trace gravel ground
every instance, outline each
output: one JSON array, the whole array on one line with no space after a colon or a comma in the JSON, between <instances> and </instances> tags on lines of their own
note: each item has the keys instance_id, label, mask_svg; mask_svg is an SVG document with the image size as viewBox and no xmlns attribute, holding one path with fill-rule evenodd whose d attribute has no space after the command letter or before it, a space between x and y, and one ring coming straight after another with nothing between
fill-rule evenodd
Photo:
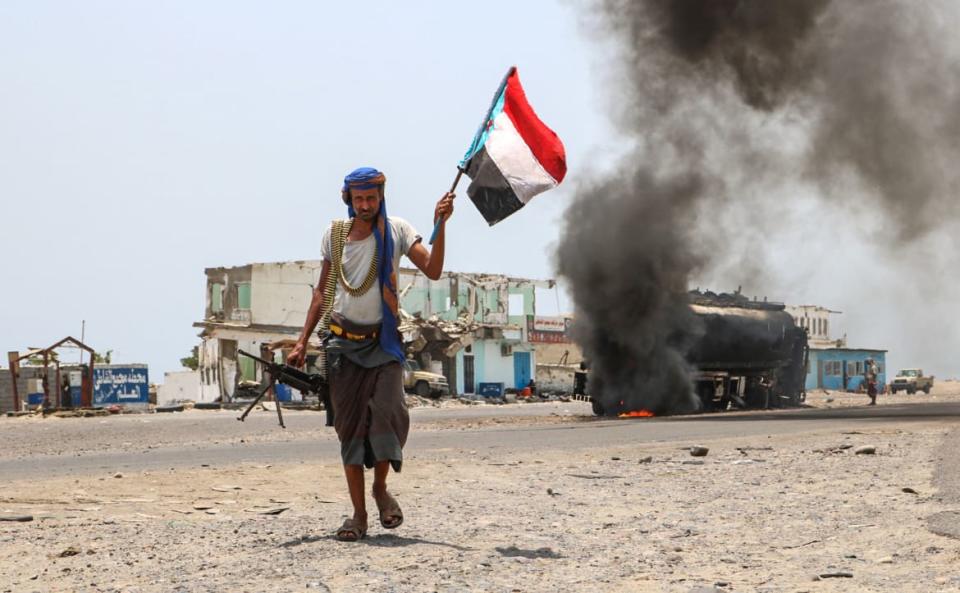
<instances>
[{"instance_id":1,"label":"gravel ground","mask_svg":"<svg viewBox=\"0 0 960 593\"><path fill-rule=\"evenodd\" d=\"M178 413L131 413L91 417L49 416L45 418L38 414L13 418L0 417L0 460L29 458L38 455L79 455L107 450L133 452L172 446L242 443L246 444L285 441L323 441L332 438L332 430L324 425L325 417L322 412L310 410L283 410L286 430L278 430L275 411L255 409L245 423L235 422L242 410L233 409L213 410L189 409ZM583 421L590 418L590 404L582 402L555 402L488 405L466 403L453 399L446 399L410 409L414 431L459 430L496 426L552 424ZM451 408L470 411L455 420L438 414ZM542 411L546 406L555 412L545 416ZM91 430L91 425L103 429ZM217 425L211 432L211 423Z\"/></svg>"},{"instance_id":2,"label":"gravel ground","mask_svg":"<svg viewBox=\"0 0 960 593\"><path fill-rule=\"evenodd\" d=\"M339 467L330 464L250 465L0 483L0 516L29 512L36 519L28 523L0 522L0 592L278 592L345 591L450 592L601 591L702 592L711 591L827 592L870 591L920 593L960 590L960 542L927 530L928 517L955 509L937 492L934 476L945 433L942 425L911 424L908 429L891 425L869 430L819 432L767 440L733 438L697 443L709 447L709 455L696 458L678 444L622 444L589 448L574 455L555 451L517 451L492 457L481 451L458 450L412 457L391 484L408 517L403 527L392 532L372 524L368 538L358 544L337 543L330 535L345 516L345 491ZM942 383L929 395L881 397L880 403L960 400L958 384ZM865 395L813 393L807 403L818 407L862 405ZM49 443L60 422L96 422L100 419L19 419L4 422L26 423ZM415 430L445 430L448 426L426 422ZM484 431L489 417L465 421ZM514 424L542 421L506 414ZM876 454L856 454L860 446L874 446ZM135 423L131 422L129 439L136 447Z\"/></svg>"},{"instance_id":3,"label":"gravel ground","mask_svg":"<svg viewBox=\"0 0 960 593\"><path fill-rule=\"evenodd\" d=\"M936 381L930 395L919 392L913 395L909 395L904 392L899 392L895 395L887 394L880 394L877 399L878 405L901 404L924 402L937 402L960 401L960 381L948 380L950 381ZM814 407L827 408L862 406L869 403L869 397L864 393L850 393L817 389L807 393L806 403Z\"/></svg>"}]
</instances>

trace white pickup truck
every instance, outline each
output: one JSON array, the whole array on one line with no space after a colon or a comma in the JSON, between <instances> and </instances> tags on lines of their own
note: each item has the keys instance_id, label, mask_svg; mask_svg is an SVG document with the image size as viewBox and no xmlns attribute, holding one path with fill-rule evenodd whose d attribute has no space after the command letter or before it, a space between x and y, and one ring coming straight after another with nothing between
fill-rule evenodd
<instances>
[{"instance_id":1,"label":"white pickup truck","mask_svg":"<svg viewBox=\"0 0 960 593\"><path fill-rule=\"evenodd\" d=\"M934 376L927 377L923 375L922 369L913 368L900 370L889 386L890 392L892 395L900 391L905 391L909 394L913 395L917 391L922 391L926 394L929 394L934 382Z\"/></svg>"},{"instance_id":2,"label":"white pickup truck","mask_svg":"<svg viewBox=\"0 0 960 593\"><path fill-rule=\"evenodd\" d=\"M403 381L405 391L412 392L422 397L438 397L449 394L449 387L447 379L443 375L422 370L416 361L408 359L404 362Z\"/></svg>"}]
</instances>

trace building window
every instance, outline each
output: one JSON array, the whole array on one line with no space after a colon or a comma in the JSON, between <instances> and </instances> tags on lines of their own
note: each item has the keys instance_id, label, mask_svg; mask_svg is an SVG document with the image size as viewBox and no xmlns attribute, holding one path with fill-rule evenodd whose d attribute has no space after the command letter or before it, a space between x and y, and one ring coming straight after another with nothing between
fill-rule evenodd
<instances>
[{"instance_id":1,"label":"building window","mask_svg":"<svg viewBox=\"0 0 960 593\"><path fill-rule=\"evenodd\" d=\"M251 307L251 287L249 283L243 283L241 284L237 284L237 305L238 309L249 310Z\"/></svg>"},{"instance_id":2,"label":"building window","mask_svg":"<svg viewBox=\"0 0 960 593\"><path fill-rule=\"evenodd\" d=\"M211 284L210 292L211 312L214 313L218 313L223 311L223 284L218 283Z\"/></svg>"},{"instance_id":3,"label":"building window","mask_svg":"<svg viewBox=\"0 0 960 593\"><path fill-rule=\"evenodd\" d=\"M826 361L824 364L824 369L825 375L834 376L842 376L843 370L844 361Z\"/></svg>"},{"instance_id":4,"label":"building window","mask_svg":"<svg viewBox=\"0 0 960 593\"><path fill-rule=\"evenodd\" d=\"M519 316L524 315L524 294L510 294L508 298L509 299L508 303L509 307L508 312L508 316Z\"/></svg>"},{"instance_id":5,"label":"building window","mask_svg":"<svg viewBox=\"0 0 960 593\"><path fill-rule=\"evenodd\" d=\"M856 364L856 370L855 375L863 375L864 373L864 362L862 361L857 361Z\"/></svg>"},{"instance_id":6,"label":"building window","mask_svg":"<svg viewBox=\"0 0 960 593\"><path fill-rule=\"evenodd\" d=\"M826 318L823 321L823 333L824 337L828 337L829 335L829 322Z\"/></svg>"},{"instance_id":7,"label":"building window","mask_svg":"<svg viewBox=\"0 0 960 593\"><path fill-rule=\"evenodd\" d=\"M256 368L254 360L245 356L241 356L238 362L239 362L241 380L250 381L256 381Z\"/></svg>"}]
</instances>

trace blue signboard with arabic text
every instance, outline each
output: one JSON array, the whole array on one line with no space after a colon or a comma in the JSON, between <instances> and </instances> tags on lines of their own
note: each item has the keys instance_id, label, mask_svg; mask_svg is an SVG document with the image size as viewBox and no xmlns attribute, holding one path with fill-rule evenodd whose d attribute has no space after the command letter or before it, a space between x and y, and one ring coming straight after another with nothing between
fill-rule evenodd
<instances>
[{"instance_id":1,"label":"blue signboard with arabic text","mask_svg":"<svg viewBox=\"0 0 960 593\"><path fill-rule=\"evenodd\" d=\"M126 365L95 365L93 376L93 406L118 405L145 405L149 403L149 385L147 364L128 364Z\"/></svg>"}]
</instances>

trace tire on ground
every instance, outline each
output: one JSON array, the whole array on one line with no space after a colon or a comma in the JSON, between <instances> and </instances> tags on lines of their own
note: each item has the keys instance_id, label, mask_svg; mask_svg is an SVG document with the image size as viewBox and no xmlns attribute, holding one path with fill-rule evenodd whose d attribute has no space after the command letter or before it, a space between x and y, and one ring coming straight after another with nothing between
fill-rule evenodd
<instances>
[{"instance_id":1,"label":"tire on ground","mask_svg":"<svg viewBox=\"0 0 960 593\"><path fill-rule=\"evenodd\" d=\"M593 414L594 413L597 416L602 416L606 413L601 403L594 399L591 400Z\"/></svg>"},{"instance_id":2,"label":"tire on ground","mask_svg":"<svg viewBox=\"0 0 960 593\"><path fill-rule=\"evenodd\" d=\"M429 397L431 394L431 390L429 384L425 381L418 381L414 387L414 391L418 396L423 397Z\"/></svg>"}]
</instances>

